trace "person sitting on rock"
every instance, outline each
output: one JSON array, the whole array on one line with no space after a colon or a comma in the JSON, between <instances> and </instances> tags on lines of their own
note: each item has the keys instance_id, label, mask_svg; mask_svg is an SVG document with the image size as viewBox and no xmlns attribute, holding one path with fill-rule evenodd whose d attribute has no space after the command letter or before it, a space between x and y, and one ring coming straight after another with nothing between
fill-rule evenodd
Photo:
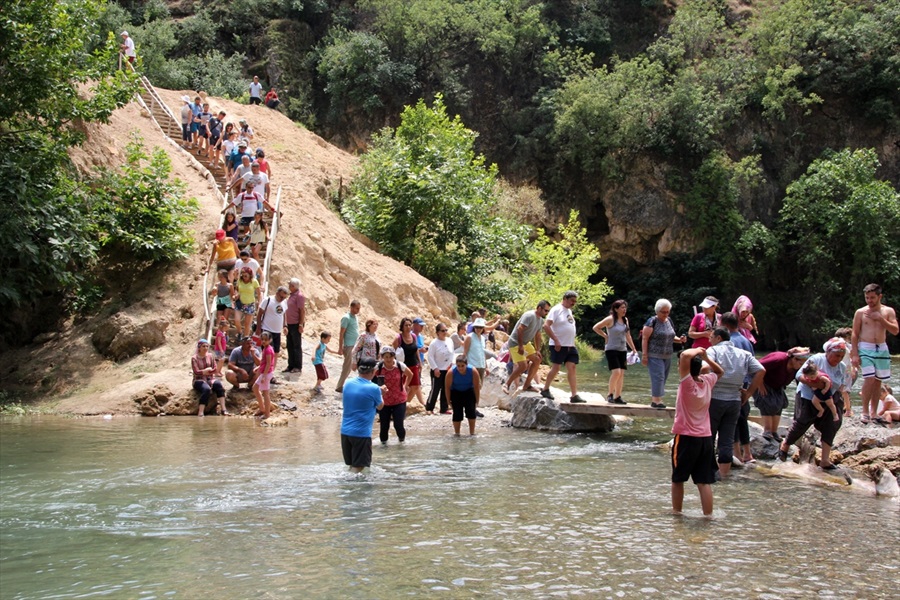
<instances>
[{"instance_id":1,"label":"person sitting on rock","mask_svg":"<svg viewBox=\"0 0 900 600\"><path fill-rule=\"evenodd\" d=\"M256 381L258 374L255 369L260 363L261 359L259 352L252 345L252 339L248 336L241 337L241 344L232 351L229 358L228 367L225 377L235 390L239 389L241 383L247 383L250 389Z\"/></svg>"},{"instance_id":2,"label":"person sitting on rock","mask_svg":"<svg viewBox=\"0 0 900 600\"><path fill-rule=\"evenodd\" d=\"M879 423L890 424L893 422L900 422L900 404L892 394L892 388L883 383L879 404L876 413L875 421Z\"/></svg>"},{"instance_id":3,"label":"person sitting on rock","mask_svg":"<svg viewBox=\"0 0 900 600\"><path fill-rule=\"evenodd\" d=\"M269 108L274 110L279 106L280 102L278 95L274 86L273 85L265 97L265 105Z\"/></svg>"},{"instance_id":4,"label":"person sitting on rock","mask_svg":"<svg viewBox=\"0 0 900 600\"><path fill-rule=\"evenodd\" d=\"M221 414L226 415L225 404L225 391L219 379L215 377L217 368L214 356L209 353L210 345L208 340L201 338L197 344L197 350L191 360L191 364L193 376L193 388L200 394L197 417L204 417L211 392L215 393L217 397Z\"/></svg>"}]
</instances>

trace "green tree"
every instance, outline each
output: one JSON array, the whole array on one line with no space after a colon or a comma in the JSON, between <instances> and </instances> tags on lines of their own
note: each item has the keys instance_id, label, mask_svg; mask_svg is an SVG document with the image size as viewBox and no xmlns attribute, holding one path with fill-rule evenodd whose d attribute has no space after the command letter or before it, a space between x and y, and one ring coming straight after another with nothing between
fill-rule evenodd
<instances>
[{"instance_id":1,"label":"green tree","mask_svg":"<svg viewBox=\"0 0 900 600\"><path fill-rule=\"evenodd\" d=\"M809 315L815 315L819 324L826 318L847 318L860 297L860 292L867 283L878 282L888 289L900 290L900 196L890 183L875 178L879 163L874 149L844 150L813 161L803 176L789 186L781 213L780 240L785 250L781 268L790 268L792 284L801 294L795 313L805 324L810 321Z\"/></svg>"},{"instance_id":2,"label":"green tree","mask_svg":"<svg viewBox=\"0 0 900 600\"><path fill-rule=\"evenodd\" d=\"M577 316L587 307L599 306L612 291L604 279L596 283L591 283L599 268L600 252L588 239L586 230L579 220L579 212L572 209L567 223L559 224L559 241L552 240L540 229L537 237L528 247L524 269L515 277L519 296L516 307L520 314L535 307L539 300L544 299L555 302L562 298L565 291L574 289L579 295L575 311Z\"/></svg>"},{"instance_id":3,"label":"green tree","mask_svg":"<svg viewBox=\"0 0 900 600\"><path fill-rule=\"evenodd\" d=\"M127 103L136 90L134 75L115 70L118 47L113 35L100 35L97 24L103 4L94 0L34 0L5 2L0 21L0 140L7 150L0 161L0 176L11 197L0 207L0 268L5 273L0 288L0 301L17 307L48 291L70 290L96 257L96 222L89 190L79 182L66 151L83 139L79 122L106 121L113 110Z\"/></svg>"},{"instance_id":4,"label":"green tree","mask_svg":"<svg viewBox=\"0 0 900 600\"><path fill-rule=\"evenodd\" d=\"M475 132L466 129L458 116L450 119L439 95L430 108L422 101L403 110L400 126L395 130L386 128L375 137L369 151L361 158L359 171L352 184L350 196L342 207L342 214L349 224L378 243L383 252L409 265L434 282L457 295L462 307L508 299L509 292L498 275L519 258L525 239L525 227L507 221L493 214L498 198L496 183L497 169L495 165L486 166L484 157L474 153Z\"/></svg>"},{"instance_id":5,"label":"green tree","mask_svg":"<svg viewBox=\"0 0 900 600\"><path fill-rule=\"evenodd\" d=\"M184 199L185 184L179 180L170 181L171 163L164 150L157 148L151 155L147 155L141 139L136 133L126 148L126 164L118 171L107 170L96 183L96 213L100 221L99 240L102 246L126 251L136 258L153 262L165 262L187 257L194 251L194 241L189 225L194 219L198 204L195 198Z\"/></svg>"}]
</instances>

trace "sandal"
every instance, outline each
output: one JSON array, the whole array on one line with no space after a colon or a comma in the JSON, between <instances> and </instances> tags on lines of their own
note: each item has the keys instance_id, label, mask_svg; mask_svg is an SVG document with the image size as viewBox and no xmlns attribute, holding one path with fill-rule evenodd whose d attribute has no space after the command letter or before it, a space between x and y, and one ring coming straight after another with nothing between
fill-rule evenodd
<instances>
[{"instance_id":1,"label":"sandal","mask_svg":"<svg viewBox=\"0 0 900 600\"><path fill-rule=\"evenodd\" d=\"M870 416L866 414L863 414L860 419L860 420L862 424L866 424L870 423Z\"/></svg>"},{"instance_id":2,"label":"sandal","mask_svg":"<svg viewBox=\"0 0 900 600\"><path fill-rule=\"evenodd\" d=\"M819 467L822 469L826 471L833 471L838 469L837 465L830 463L830 464L823 466Z\"/></svg>"},{"instance_id":3,"label":"sandal","mask_svg":"<svg viewBox=\"0 0 900 600\"><path fill-rule=\"evenodd\" d=\"M788 450L784 450L779 447L778 456L778 457L781 462L785 462L787 460L788 456Z\"/></svg>"}]
</instances>

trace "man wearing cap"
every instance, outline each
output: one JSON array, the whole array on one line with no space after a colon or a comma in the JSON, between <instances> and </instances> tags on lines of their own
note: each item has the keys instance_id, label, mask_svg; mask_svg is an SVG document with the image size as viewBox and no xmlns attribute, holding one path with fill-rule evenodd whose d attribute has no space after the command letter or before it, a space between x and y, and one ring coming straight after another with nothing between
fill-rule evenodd
<instances>
[{"instance_id":1,"label":"man wearing cap","mask_svg":"<svg viewBox=\"0 0 900 600\"><path fill-rule=\"evenodd\" d=\"M287 309L285 315L287 334L288 365L284 372L297 373L302 373L302 335L305 325L306 312L305 307L305 297L301 291L301 282L299 278L291 278L289 285L289 295L287 301Z\"/></svg>"},{"instance_id":2,"label":"man wearing cap","mask_svg":"<svg viewBox=\"0 0 900 600\"><path fill-rule=\"evenodd\" d=\"M350 302L348 313L341 319L338 340L338 352L343 358L342 371L336 386L336 392L341 393L343 389L343 385L350 373L353 359L352 351L359 337L359 333L357 316L360 310L361 306L359 301L355 299Z\"/></svg>"},{"instance_id":3,"label":"man wearing cap","mask_svg":"<svg viewBox=\"0 0 900 600\"><path fill-rule=\"evenodd\" d=\"M579 354L575 346L576 330L574 316L572 310L577 301L577 292L571 290L564 293L562 301L551 309L544 322L543 329L547 335L550 348L550 357L551 367L540 395L545 398L554 399L549 389L552 382L563 364L566 364L567 378L571 393L570 402L575 403L585 402L577 393L577 385L576 368L579 361Z\"/></svg>"},{"instance_id":4,"label":"man wearing cap","mask_svg":"<svg viewBox=\"0 0 900 600\"><path fill-rule=\"evenodd\" d=\"M257 315L257 324L256 333L267 332L271 335L272 346L276 355L280 352L281 344L281 338L284 327L284 315L287 309L286 300L289 294L289 290L284 286L279 286L274 295L268 297L260 303L259 309Z\"/></svg>"},{"instance_id":5,"label":"man wearing cap","mask_svg":"<svg viewBox=\"0 0 900 600\"><path fill-rule=\"evenodd\" d=\"M258 375L254 371L256 366L260 365L261 359L260 354L252 345L252 340L250 336L245 336L241 338L241 344L232 351L229 358L228 369L225 375L226 380L231 383L234 389L239 389L241 383L248 383L248 389L252 389Z\"/></svg>"},{"instance_id":6,"label":"man wearing cap","mask_svg":"<svg viewBox=\"0 0 900 600\"><path fill-rule=\"evenodd\" d=\"M358 376L345 381L342 398L343 410L341 429L341 445L345 463L353 473L358 473L371 465L372 451L371 438L376 412L383 408L382 391L372 380L377 363L370 359L363 359L358 366Z\"/></svg>"},{"instance_id":7,"label":"man wearing cap","mask_svg":"<svg viewBox=\"0 0 900 600\"><path fill-rule=\"evenodd\" d=\"M839 418L836 422L830 412L825 410L821 418L812 402L815 391L802 381L799 370L795 376L798 382L795 398L794 420L786 436L782 441L779 450L779 458L786 461L789 448L806 433L811 425L821 433L821 456L820 467L828 471L838 468L831 462L830 453L834 438L841 426L844 412L842 393L845 387L846 375L846 368L842 361L846 351L846 342L841 338L834 337L828 340L823 347L824 352L809 357L808 361L816 365L818 371L831 379L832 389L836 392L832 398L835 404Z\"/></svg>"},{"instance_id":8,"label":"man wearing cap","mask_svg":"<svg viewBox=\"0 0 900 600\"><path fill-rule=\"evenodd\" d=\"M713 436L718 435L717 448L719 472L723 478L730 473L734 454L734 441L736 428L742 405L747 403L762 381L766 370L750 352L737 348L731 341L729 329L720 326L715 329L710 340L713 345L706 353L709 358L720 365L724 371L713 388L709 409L711 431ZM749 388L744 388L744 382L747 377L752 377Z\"/></svg>"},{"instance_id":9,"label":"man wearing cap","mask_svg":"<svg viewBox=\"0 0 900 600\"><path fill-rule=\"evenodd\" d=\"M191 123L193 116L193 112L191 108L191 104L190 97L184 94L181 98L183 104L181 111L182 137L182 148L188 148L191 142Z\"/></svg>"},{"instance_id":10,"label":"man wearing cap","mask_svg":"<svg viewBox=\"0 0 900 600\"><path fill-rule=\"evenodd\" d=\"M241 166L246 165L246 169L240 173L242 174L250 170L249 166L252 161L252 156L248 150L248 141L241 139L238 142L234 149L227 158L233 174L232 183L239 177L237 174L238 170ZM242 159L246 156L248 160L246 162Z\"/></svg>"},{"instance_id":11,"label":"man wearing cap","mask_svg":"<svg viewBox=\"0 0 900 600\"><path fill-rule=\"evenodd\" d=\"M254 76L252 81L249 86L250 100L249 100L251 105L257 105L261 104L262 100L262 85L259 80L259 76Z\"/></svg>"},{"instance_id":12,"label":"man wearing cap","mask_svg":"<svg viewBox=\"0 0 900 600\"><path fill-rule=\"evenodd\" d=\"M130 64L134 65L136 58L136 51L134 42L127 31L122 31L121 36L123 39L123 43L119 45L122 53L123 53Z\"/></svg>"}]
</instances>

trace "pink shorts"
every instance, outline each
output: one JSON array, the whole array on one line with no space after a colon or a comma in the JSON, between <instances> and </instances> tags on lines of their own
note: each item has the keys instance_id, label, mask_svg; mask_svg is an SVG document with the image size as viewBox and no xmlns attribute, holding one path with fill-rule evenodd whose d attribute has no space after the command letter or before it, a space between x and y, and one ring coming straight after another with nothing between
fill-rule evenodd
<instances>
[{"instance_id":1,"label":"pink shorts","mask_svg":"<svg viewBox=\"0 0 900 600\"><path fill-rule=\"evenodd\" d=\"M258 386L259 391L270 391L270 383L274 376L274 373L267 373L265 374L260 374L256 382Z\"/></svg>"}]
</instances>

